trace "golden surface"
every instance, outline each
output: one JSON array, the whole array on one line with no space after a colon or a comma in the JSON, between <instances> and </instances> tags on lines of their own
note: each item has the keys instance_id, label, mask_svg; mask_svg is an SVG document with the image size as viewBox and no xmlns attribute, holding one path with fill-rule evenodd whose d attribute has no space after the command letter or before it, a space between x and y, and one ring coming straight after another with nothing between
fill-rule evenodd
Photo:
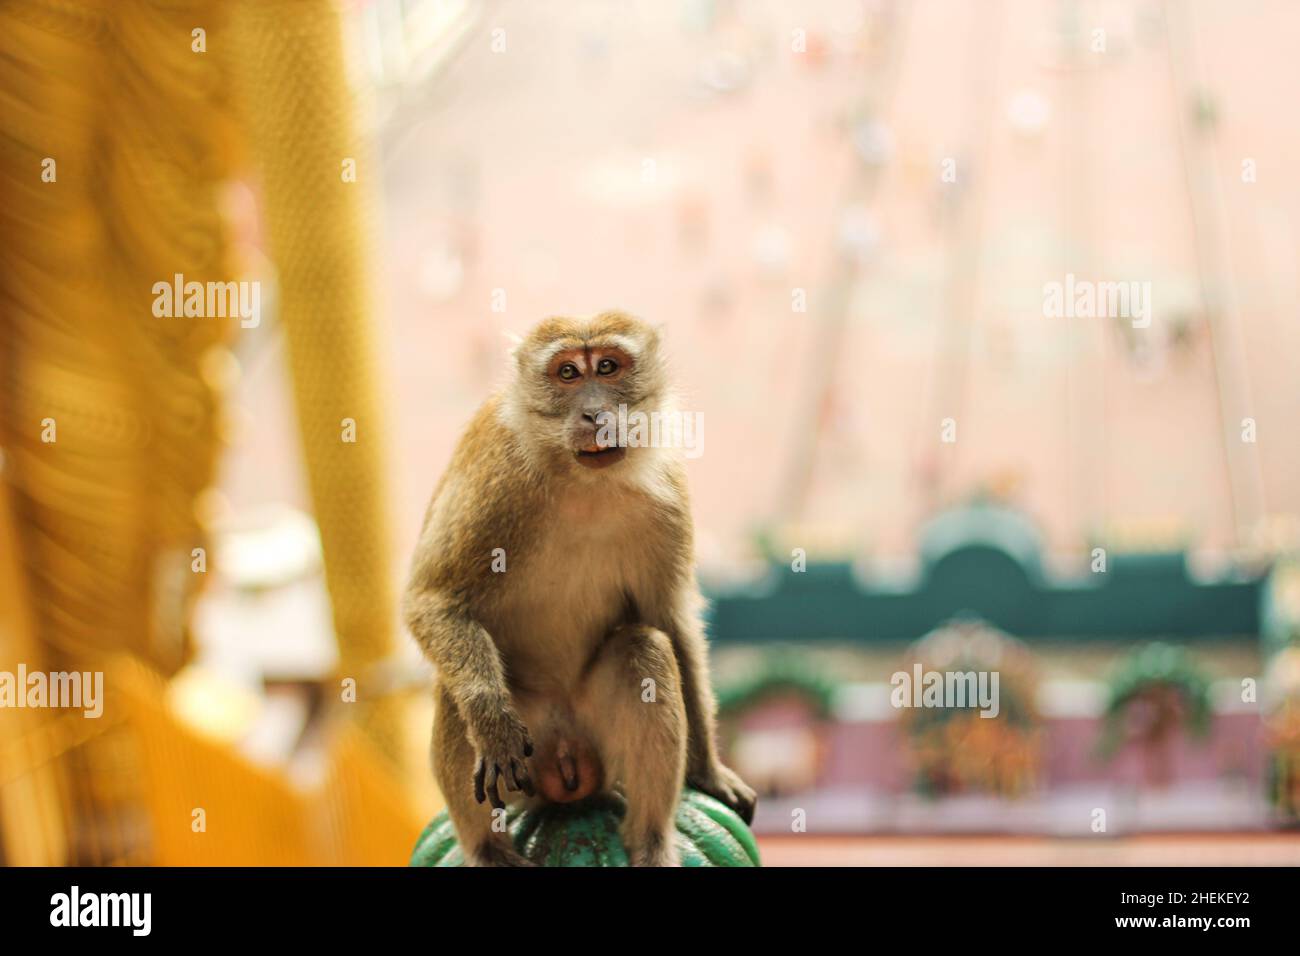
<instances>
[{"instance_id":1,"label":"golden surface","mask_svg":"<svg viewBox=\"0 0 1300 956\"><path fill-rule=\"evenodd\" d=\"M371 362L368 270L362 186L340 177L342 159L365 160L351 119L336 6L324 0L35 1L0 6L0 437L5 486L0 488L0 598L0 667L104 670L107 701L102 720L58 710L0 711L0 859L7 863L180 864L404 863L419 829L391 773L401 761L401 703L378 687L369 669L390 652L396 630L382 487L382 433ZM167 709L164 681L187 661L191 607L207 575L191 572L192 549L206 546L205 528L223 426L219 376L242 329L238 317L165 318L153 314L155 282L241 280L221 212L222 191L248 154L274 264L278 317L286 332L307 470L321 534L343 676L357 679L358 703L326 713L323 778L305 789L196 733ZM344 418L356 421L357 442L340 439ZM204 29L205 50L194 49L194 28ZM197 809L204 810L207 830L193 827Z\"/></svg>"}]
</instances>

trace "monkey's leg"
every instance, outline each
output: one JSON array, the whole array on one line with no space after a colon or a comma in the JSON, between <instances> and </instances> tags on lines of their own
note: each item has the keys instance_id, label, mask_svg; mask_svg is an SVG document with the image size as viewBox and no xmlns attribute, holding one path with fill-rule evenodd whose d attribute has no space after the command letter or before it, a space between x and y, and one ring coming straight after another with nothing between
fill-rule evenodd
<instances>
[{"instance_id":1,"label":"monkey's leg","mask_svg":"<svg viewBox=\"0 0 1300 956\"><path fill-rule=\"evenodd\" d=\"M622 828L623 841L633 866L678 865L674 839L675 813L685 776L687 726L679 672L670 639L658 629L637 625L617 628L605 640L591 666L581 695L583 716L596 737L599 750L628 801Z\"/></svg>"},{"instance_id":2,"label":"monkey's leg","mask_svg":"<svg viewBox=\"0 0 1300 956\"><path fill-rule=\"evenodd\" d=\"M434 731L432 742L432 759L435 778L447 803L449 813L467 863L473 866L522 866L531 864L515 850L505 824L504 814L476 801L473 790L473 781L476 759L464 720L449 693L440 685L436 694Z\"/></svg>"}]
</instances>

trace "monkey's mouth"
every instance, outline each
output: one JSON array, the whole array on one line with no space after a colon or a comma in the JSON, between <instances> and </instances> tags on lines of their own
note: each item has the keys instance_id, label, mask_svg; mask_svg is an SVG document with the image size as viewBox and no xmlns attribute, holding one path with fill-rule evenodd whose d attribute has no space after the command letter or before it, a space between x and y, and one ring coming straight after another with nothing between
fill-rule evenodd
<instances>
[{"instance_id":1,"label":"monkey's mouth","mask_svg":"<svg viewBox=\"0 0 1300 956\"><path fill-rule=\"evenodd\" d=\"M579 449L575 453L578 462L583 466L594 469L604 468L617 463L625 457L627 451L627 447L617 446L602 448L594 444L584 449Z\"/></svg>"}]
</instances>

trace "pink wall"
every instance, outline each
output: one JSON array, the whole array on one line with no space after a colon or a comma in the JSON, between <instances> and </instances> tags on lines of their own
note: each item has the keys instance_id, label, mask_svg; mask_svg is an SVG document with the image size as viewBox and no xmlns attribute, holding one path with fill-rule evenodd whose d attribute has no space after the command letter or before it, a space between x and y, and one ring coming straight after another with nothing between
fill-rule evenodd
<instances>
[{"instance_id":1,"label":"pink wall","mask_svg":"<svg viewBox=\"0 0 1300 956\"><path fill-rule=\"evenodd\" d=\"M824 787L854 786L897 792L910 788L911 778L896 722L835 723L828 731L829 753ZM1173 745L1170 763L1175 780L1208 780L1236 775L1260 780L1266 760L1259 717L1251 714L1218 715L1207 738L1190 741L1181 735ZM1108 763L1098 760L1094 754L1100 723L1091 717L1046 720L1041 762L1047 788L1090 781L1138 784L1142 779L1142 755L1129 747Z\"/></svg>"}]
</instances>

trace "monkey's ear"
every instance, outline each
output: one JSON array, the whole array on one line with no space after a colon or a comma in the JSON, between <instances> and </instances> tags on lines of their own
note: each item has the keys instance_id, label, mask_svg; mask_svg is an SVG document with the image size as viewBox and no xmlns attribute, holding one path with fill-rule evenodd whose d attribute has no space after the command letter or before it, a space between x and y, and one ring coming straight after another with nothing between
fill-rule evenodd
<instances>
[{"instance_id":1,"label":"monkey's ear","mask_svg":"<svg viewBox=\"0 0 1300 956\"><path fill-rule=\"evenodd\" d=\"M665 339L667 327L667 323L663 321L647 323L649 329L651 333L652 343L657 346Z\"/></svg>"},{"instance_id":2,"label":"monkey's ear","mask_svg":"<svg viewBox=\"0 0 1300 956\"><path fill-rule=\"evenodd\" d=\"M519 356L520 349L524 342L523 337L509 330L503 330L503 335L509 344L508 346L507 355L511 361L517 361Z\"/></svg>"}]
</instances>

